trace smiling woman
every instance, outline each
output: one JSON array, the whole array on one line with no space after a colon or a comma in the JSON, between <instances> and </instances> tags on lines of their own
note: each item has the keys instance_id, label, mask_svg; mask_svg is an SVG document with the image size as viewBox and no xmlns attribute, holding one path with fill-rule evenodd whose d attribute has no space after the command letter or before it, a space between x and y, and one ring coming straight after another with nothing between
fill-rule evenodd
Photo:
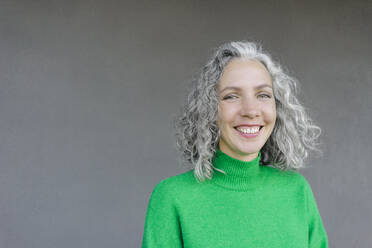
<instances>
[{"instance_id":1,"label":"smiling woman","mask_svg":"<svg viewBox=\"0 0 372 248\"><path fill-rule=\"evenodd\" d=\"M218 128L221 132L219 147L221 151L234 158L244 161L250 161L257 157L260 150L266 142L273 130L276 118L276 111L275 100L273 96L272 85L270 74L263 65L259 62L251 60L233 59L225 68L218 84L217 89L219 96L219 117L217 121Z\"/></svg>"},{"instance_id":2,"label":"smiling woman","mask_svg":"<svg viewBox=\"0 0 372 248\"><path fill-rule=\"evenodd\" d=\"M262 247L299 247L323 248L328 247L327 236L309 182L296 170L303 167L309 151L317 150L317 139L320 133L320 128L314 125L295 96L296 81L283 72L280 66L256 44L251 42L230 42L219 47L214 55L204 68L201 76L192 89L183 112L177 121L177 144L185 161L191 166L191 170L179 175L168 178L157 184L151 195L147 212L143 240L143 248L162 247Z\"/></svg>"}]
</instances>

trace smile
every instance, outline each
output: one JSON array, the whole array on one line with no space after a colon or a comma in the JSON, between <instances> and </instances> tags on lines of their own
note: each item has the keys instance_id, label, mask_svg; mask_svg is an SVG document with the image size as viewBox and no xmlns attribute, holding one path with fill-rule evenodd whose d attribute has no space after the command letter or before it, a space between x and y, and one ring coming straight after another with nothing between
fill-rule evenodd
<instances>
[{"instance_id":1,"label":"smile","mask_svg":"<svg viewBox=\"0 0 372 248\"><path fill-rule=\"evenodd\" d=\"M238 133L244 137L248 138L252 138L258 136L259 133L262 128L262 126L255 126L249 127L245 126L241 126L239 127L235 127L235 128L238 132Z\"/></svg>"},{"instance_id":2,"label":"smile","mask_svg":"<svg viewBox=\"0 0 372 248\"><path fill-rule=\"evenodd\" d=\"M258 133L258 132L260 128L260 126L257 126L253 127L237 127L236 129L241 132L247 134L249 134Z\"/></svg>"}]
</instances>

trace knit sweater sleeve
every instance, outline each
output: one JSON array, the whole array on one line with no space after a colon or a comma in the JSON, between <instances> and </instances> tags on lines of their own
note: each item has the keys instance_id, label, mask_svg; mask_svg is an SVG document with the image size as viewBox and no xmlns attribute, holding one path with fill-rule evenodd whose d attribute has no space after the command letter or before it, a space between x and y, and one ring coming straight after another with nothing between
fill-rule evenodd
<instances>
[{"instance_id":1,"label":"knit sweater sleeve","mask_svg":"<svg viewBox=\"0 0 372 248\"><path fill-rule=\"evenodd\" d=\"M311 248L328 248L328 240L326 232L324 228L320 214L311 188L309 183L305 180L305 186L306 202L307 208L309 239L309 243L308 247Z\"/></svg>"},{"instance_id":2,"label":"knit sweater sleeve","mask_svg":"<svg viewBox=\"0 0 372 248\"><path fill-rule=\"evenodd\" d=\"M152 193L150 198L146 215L144 233L143 235L142 248L155 248L159 247L166 248L174 248L183 247L182 242L182 237L179 222L179 218L175 203L175 196L171 187L168 186L166 181L161 181L155 188Z\"/></svg>"}]
</instances>

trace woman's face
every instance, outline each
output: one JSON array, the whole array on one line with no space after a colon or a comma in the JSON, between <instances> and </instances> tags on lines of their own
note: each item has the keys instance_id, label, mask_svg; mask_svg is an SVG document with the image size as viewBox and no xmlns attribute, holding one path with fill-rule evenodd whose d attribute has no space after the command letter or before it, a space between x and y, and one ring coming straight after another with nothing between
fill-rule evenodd
<instances>
[{"instance_id":1,"label":"woman's face","mask_svg":"<svg viewBox=\"0 0 372 248\"><path fill-rule=\"evenodd\" d=\"M244 161L250 161L257 157L259 151L264 145L268 139L274 127L276 118L276 110L275 101L273 93L271 77L264 65L259 62L253 60L233 59L228 63L223 72L217 87L219 99L219 103L218 126L221 132L221 136L219 142L219 147L221 151L234 158Z\"/></svg>"}]
</instances>

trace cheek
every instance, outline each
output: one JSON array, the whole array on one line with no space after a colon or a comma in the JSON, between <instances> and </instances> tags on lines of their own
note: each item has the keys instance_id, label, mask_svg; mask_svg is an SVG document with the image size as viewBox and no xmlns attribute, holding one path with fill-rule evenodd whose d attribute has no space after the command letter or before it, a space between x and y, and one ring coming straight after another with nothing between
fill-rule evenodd
<instances>
[{"instance_id":1,"label":"cheek","mask_svg":"<svg viewBox=\"0 0 372 248\"><path fill-rule=\"evenodd\" d=\"M275 122L276 118L276 108L275 104L271 105L266 107L268 108L265 108L265 121L270 122Z\"/></svg>"},{"instance_id":2,"label":"cheek","mask_svg":"<svg viewBox=\"0 0 372 248\"><path fill-rule=\"evenodd\" d=\"M235 115L236 115L238 110L238 106L234 104L228 104L224 103L226 104L220 104L219 109L219 113L220 119L221 119L225 121L229 121L233 120Z\"/></svg>"},{"instance_id":3,"label":"cheek","mask_svg":"<svg viewBox=\"0 0 372 248\"><path fill-rule=\"evenodd\" d=\"M224 119L224 118L226 111L223 105L221 103L218 107L218 119L220 120Z\"/></svg>"},{"instance_id":4,"label":"cheek","mask_svg":"<svg viewBox=\"0 0 372 248\"><path fill-rule=\"evenodd\" d=\"M276 117L276 110L275 107L272 111L271 117L272 115L272 119L275 123Z\"/></svg>"},{"instance_id":5,"label":"cheek","mask_svg":"<svg viewBox=\"0 0 372 248\"><path fill-rule=\"evenodd\" d=\"M233 117L234 115L232 110L234 109L230 108L227 108L226 106L220 105L219 108L217 123L218 126L220 130L221 130L228 125L233 121Z\"/></svg>"}]
</instances>

